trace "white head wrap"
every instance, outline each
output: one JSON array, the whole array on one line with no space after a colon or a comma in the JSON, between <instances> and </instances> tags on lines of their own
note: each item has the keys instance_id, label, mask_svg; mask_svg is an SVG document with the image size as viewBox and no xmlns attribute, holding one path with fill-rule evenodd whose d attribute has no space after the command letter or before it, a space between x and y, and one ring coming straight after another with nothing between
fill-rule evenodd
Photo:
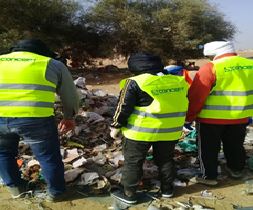
<instances>
[{"instance_id":1,"label":"white head wrap","mask_svg":"<svg viewBox=\"0 0 253 210\"><path fill-rule=\"evenodd\" d=\"M206 43L204 46L204 52L203 52L205 56L215 56L214 59L217 57L227 53L235 53L235 49L233 43L228 41L213 41L215 42Z\"/></svg>"}]
</instances>

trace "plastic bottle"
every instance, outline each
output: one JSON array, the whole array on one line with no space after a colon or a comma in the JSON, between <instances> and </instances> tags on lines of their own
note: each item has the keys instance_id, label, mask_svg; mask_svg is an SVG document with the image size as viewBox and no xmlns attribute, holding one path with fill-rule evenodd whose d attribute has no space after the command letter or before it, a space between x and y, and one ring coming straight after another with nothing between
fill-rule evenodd
<instances>
[{"instance_id":1,"label":"plastic bottle","mask_svg":"<svg viewBox=\"0 0 253 210\"><path fill-rule=\"evenodd\" d=\"M180 186L184 187L188 185L184 182L180 182L182 181L175 179L173 183L173 186Z\"/></svg>"},{"instance_id":2,"label":"plastic bottle","mask_svg":"<svg viewBox=\"0 0 253 210\"><path fill-rule=\"evenodd\" d=\"M205 191L201 191L201 196L205 197L212 196L213 196L212 192L211 192L207 190L203 190Z\"/></svg>"},{"instance_id":3,"label":"plastic bottle","mask_svg":"<svg viewBox=\"0 0 253 210\"><path fill-rule=\"evenodd\" d=\"M247 184L248 184L247 194L250 195L252 195L253 193L253 180L248 180L244 182Z\"/></svg>"}]
</instances>

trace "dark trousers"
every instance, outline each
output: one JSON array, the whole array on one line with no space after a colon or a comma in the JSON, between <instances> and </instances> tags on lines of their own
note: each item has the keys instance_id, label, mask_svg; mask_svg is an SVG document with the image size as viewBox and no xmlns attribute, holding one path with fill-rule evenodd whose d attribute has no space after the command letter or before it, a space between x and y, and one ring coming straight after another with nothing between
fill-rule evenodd
<instances>
[{"instance_id":1,"label":"dark trousers","mask_svg":"<svg viewBox=\"0 0 253 210\"><path fill-rule=\"evenodd\" d=\"M222 125L200 123L198 133L198 149L200 165L202 174L205 179L216 179L218 175L217 171L218 163L218 154L220 150L221 146L221 141L223 144L223 148L224 154L226 158L228 168L234 171L240 171L244 169L245 165L246 154L243 145L245 137L246 128L246 124Z\"/></svg>"},{"instance_id":2,"label":"dark trousers","mask_svg":"<svg viewBox=\"0 0 253 210\"><path fill-rule=\"evenodd\" d=\"M124 162L124 167L122 173L122 177L121 182L123 185L125 190L135 192L141 181L143 173L142 167L148 151L152 145L153 147L153 155L156 166L157 165L159 173L159 179L161 182L161 186L170 186L174 180L176 171L175 169L175 165L173 157L173 152L175 145L178 141L169 141L149 142L132 140L124 137L124 144L123 148L125 161Z\"/></svg>"}]
</instances>

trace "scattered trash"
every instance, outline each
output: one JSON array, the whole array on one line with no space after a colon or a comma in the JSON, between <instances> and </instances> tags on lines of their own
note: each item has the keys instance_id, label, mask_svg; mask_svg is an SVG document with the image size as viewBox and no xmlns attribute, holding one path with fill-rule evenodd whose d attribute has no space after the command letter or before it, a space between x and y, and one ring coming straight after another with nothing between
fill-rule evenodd
<instances>
[{"instance_id":1,"label":"scattered trash","mask_svg":"<svg viewBox=\"0 0 253 210\"><path fill-rule=\"evenodd\" d=\"M147 210L160 210L160 209L152 205L150 205Z\"/></svg>"},{"instance_id":2,"label":"scattered trash","mask_svg":"<svg viewBox=\"0 0 253 210\"><path fill-rule=\"evenodd\" d=\"M117 104L118 96L109 94L103 89L86 89L93 87L85 85L85 78L79 76L75 81L79 96L80 104L78 115L76 119L76 126L74 130L66 133L59 132L62 158L64 165L65 172L64 177L68 185L72 185L85 186L91 190L90 193L101 194L110 190L112 184L119 185L122 175L122 170L124 163L124 157L122 150L121 140L115 140L110 137L110 125L109 120L113 113L114 106ZM177 187L186 187L190 179L194 177L200 173L196 142L196 129L192 130L184 129L174 151L174 159L176 163L177 171L176 178L172 184ZM33 154L29 146L22 141L19 142L19 153L17 160L23 178L33 182L38 182L45 183L41 170L40 165ZM153 148L150 148L143 164L143 179L140 186L141 190L145 189L152 190L160 189L161 184L158 180L158 169L154 162L153 153ZM149 205L148 209L152 210L162 209L162 205L168 209L211 209L200 205L185 204L180 202L167 201L150 196L158 205ZM54 106L55 112L56 123L59 123L63 118L63 107L60 99L56 94L56 101ZM211 191L203 190L199 196L192 196L188 199L195 198L217 200L223 199L224 197L219 198L213 195ZM217 170L219 175L218 179L221 180L225 179L222 164L226 163L222 149L218 157L220 165ZM108 209L128 209L129 206L115 199L114 205ZM253 145L253 128L247 134L247 146ZM35 191L36 196L43 199L45 187L47 185L41 185L41 191ZM249 158L249 168L253 171L253 158ZM251 173L245 174L244 179L253 177ZM249 185L247 193L252 195L253 191ZM1 177L0 184L3 184Z\"/></svg>"},{"instance_id":3,"label":"scattered trash","mask_svg":"<svg viewBox=\"0 0 253 210\"><path fill-rule=\"evenodd\" d=\"M114 199L114 202L112 206L114 210L125 210L129 209L130 205L129 205L125 203L120 201L121 200Z\"/></svg>"},{"instance_id":4,"label":"scattered trash","mask_svg":"<svg viewBox=\"0 0 253 210\"><path fill-rule=\"evenodd\" d=\"M186 184L188 183L184 182L179 181L181 180L175 179L173 183L173 186L180 186L184 187L188 185Z\"/></svg>"},{"instance_id":5,"label":"scattered trash","mask_svg":"<svg viewBox=\"0 0 253 210\"><path fill-rule=\"evenodd\" d=\"M185 135L185 138L193 139L196 138L197 135L196 130L195 128L194 130L189 132L189 133Z\"/></svg>"},{"instance_id":6,"label":"scattered trash","mask_svg":"<svg viewBox=\"0 0 253 210\"><path fill-rule=\"evenodd\" d=\"M32 160L28 162L28 167L31 167L35 165L40 165L40 163L36 160Z\"/></svg>"},{"instance_id":7,"label":"scattered trash","mask_svg":"<svg viewBox=\"0 0 253 210\"><path fill-rule=\"evenodd\" d=\"M64 177L66 182L68 182L72 181L86 169L82 168L76 168L74 169L73 169L65 171Z\"/></svg>"},{"instance_id":8,"label":"scattered trash","mask_svg":"<svg viewBox=\"0 0 253 210\"><path fill-rule=\"evenodd\" d=\"M81 158L74 162L73 162L72 166L73 164L73 168L76 168L85 164L86 162L87 164L87 160L83 157Z\"/></svg>"},{"instance_id":9,"label":"scattered trash","mask_svg":"<svg viewBox=\"0 0 253 210\"><path fill-rule=\"evenodd\" d=\"M88 123L94 124L101 121L105 120L105 118L104 118L100 115L94 112L84 112L83 111L82 116L88 118L87 122L85 123L90 124Z\"/></svg>"},{"instance_id":10,"label":"scattered trash","mask_svg":"<svg viewBox=\"0 0 253 210\"><path fill-rule=\"evenodd\" d=\"M92 172L94 173L85 173L81 175L81 179L78 183L77 181L77 185L90 185L94 184L99 176L96 172Z\"/></svg>"},{"instance_id":11,"label":"scattered trash","mask_svg":"<svg viewBox=\"0 0 253 210\"><path fill-rule=\"evenodd\" d=\"M201 191L201 196L206 197L208 197L213 196L212 192L211 192L207 190L203 190L205 191Z\"/></svg>"},{"instance_id":12,"label":"scattered trash","mask_svg":"<svg viewBox=\"0 0 253 210\"><path fill-rule=\"evenodd\" d=\"M178 144L183 151L188 152L196 152L198 149L194 141L194 144L193 141L188 141L188 140L184 142L179 142Z\"/></svg>"},{"instance_id":13,"label":"scattered trash","mask_svg":"<svg viewBox=\"0 0 253 210\"><path fill-rule=\"evenodd\" d=\"M232 204L233 208L233 209L242 210L253 210L253 206L251 207L239 207L235 205Z\"/></svg>"},{"instance_id":14,"label":"scattered trash","mask_svg":"<svg viewBox=\"0 0 253 210\"><path fill-rule=\"evenodd\" d=\"M0 185L4 185L3 179L0 177Z\"/></svg>"},{"instance_id":15,"label":"scattered trash","mask_svg":"<svg viewBox=\"0 0 253 210\"><path fill-rule=\"evenodd\" d=\"M94 96L104 97L107 96L107 92L101 89L93 89L92 92Z\"/></svg>"},{"instance_id":16,"label":"scattered trash","mask_svg":"<svg viewBox=\"0 0 253 210\"><path fill-rule=\"evenodd\" d=\"M86 89L85 82L86 79L82 77L78 77L75 81L74 79L74 84L79 88Z\"/></svg>"}]
</instances>

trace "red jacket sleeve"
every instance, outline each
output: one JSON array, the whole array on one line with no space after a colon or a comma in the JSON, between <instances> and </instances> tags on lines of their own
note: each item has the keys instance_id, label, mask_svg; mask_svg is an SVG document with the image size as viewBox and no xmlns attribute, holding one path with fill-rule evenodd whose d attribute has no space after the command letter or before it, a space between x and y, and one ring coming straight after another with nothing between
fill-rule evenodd
<instances>
[{"instance_id":1,"label":"red jacket sleeve","mask_svg":"<svg viewBox=\"0 0 253 210\"><path fill-rule=\"evenodd\" d=\"M216 78L212 71L213 67L213 63L207 63L201 67L195 77L190 88L189 89L189 96L188 94L189 100L189 104L188 113L186 119L186 121L190 122L194 121L195 116L197 116L201 111L205 103L206 98L207 98L210 93L212 87L215 82Z\"/></svg>"}]
</instances>

